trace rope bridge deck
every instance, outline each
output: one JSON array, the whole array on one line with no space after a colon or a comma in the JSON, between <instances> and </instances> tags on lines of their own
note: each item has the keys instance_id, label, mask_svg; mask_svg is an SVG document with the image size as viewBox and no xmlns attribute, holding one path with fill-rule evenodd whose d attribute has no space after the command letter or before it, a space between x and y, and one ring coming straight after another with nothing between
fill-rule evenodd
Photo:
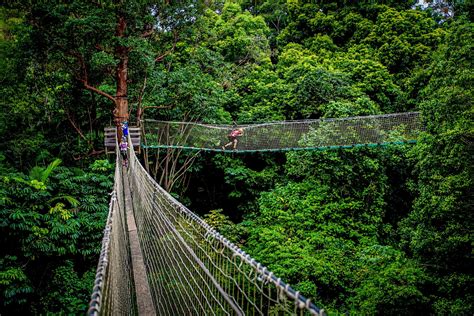
<instances>
[{"instance_id":1,"label":"rope bridge deck","mask_svg":"<svg viewBox=\"0 0 474 316\"><path fill-rule=\"evenodd\" d=\"M417 135L424 129L418 112L401 113L355 117L335 119L327 119L292 121L242 125L217 125L188 122L173 122L146 120L144 125L145 131L142 147L147 148L178 148L194 150L217 151L223 151L222 146L230 141L226 138L233 129L242 128L245 132L239 139L235 152L275 151L302 150L318 150L364 146L373 146L416 142ZM231 147L227 147L224 151L233 151Z\"/></svg>"},{"instance_id":2,"label":"rope bridge deck","mask_svg":"<svg viewBox=\"0 0 474 316\"><path fill-rule=\"evenodd\" d=\"M131 146L129 153L129 169L121 167L121 156L117 154L114 188L97 271L95 284L88 314L97 315L232 315L323 315L322 311L266 268L225 238L175 199L155 182L140 164ZM146 271L144 276L134 270L142 270ZM140 243L133 243L137 237Z\"/></svg>"}]
</instances>

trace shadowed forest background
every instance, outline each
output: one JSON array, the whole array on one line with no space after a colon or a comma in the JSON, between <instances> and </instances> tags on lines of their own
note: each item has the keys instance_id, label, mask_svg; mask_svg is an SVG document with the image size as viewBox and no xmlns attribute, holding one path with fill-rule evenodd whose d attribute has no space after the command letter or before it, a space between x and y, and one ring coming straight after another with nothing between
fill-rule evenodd
<instances>
[{"instance_id":1,"label":"shadowed forest background","mask_svg":"<svg viewBox=\"0 0 474 316\"><path fill-rule=\"evenodd\" d=\"M90 299L113 182L114 155L106 155L103 146L103 128L112 125L117 68L126 58L128 74L126 82L131 126L141 118L226 124L358 116L420 110L426 129L415 144L322 151L238 154L178 152L169 157L179 166L189 164L186 174L165 173L161 158L166 150L148 149L146 159L151 173L165 189L301 293L330 313L367 314L405 314L470 315L474 312L473 239L473 78L473 8L469 1L433 1L417 8L414 1L306 1L300 0L115 2L71 0L60 4L54 1L9 1L0 8L0 88L1 94L0 129L0 314L84 314ZM118 36L118 20L127 24L124 33ZM304 141L309 143L327 135L314 135Z\"/></svg>"}]
</instances>

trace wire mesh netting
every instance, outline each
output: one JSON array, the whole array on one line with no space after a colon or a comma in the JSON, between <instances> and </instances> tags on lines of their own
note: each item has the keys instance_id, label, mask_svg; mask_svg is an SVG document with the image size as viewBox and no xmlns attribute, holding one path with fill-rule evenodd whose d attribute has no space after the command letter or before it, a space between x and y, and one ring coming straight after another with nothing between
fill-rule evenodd
<instances>
[{"instance_id":1,"label":"wire mesh netting","mask_svg":"<svg viewBox=\"0 0 474 316\"><path fill-rule=\"evenodd\" d=\"M154 307L157 315L322 315L323 311L278 278L270 271L217 232L200 218L181 204L155 182L138 161L132 148L130 148L128 173L116 172L115 184L116 196L120 196L122 177L128 174L129 178L137 229ZM130 271L129 248L124 219L116 219L118 213L124 214L120 207L120 199L113 197L106 231L90 310L90 314L136 314L136 304L134 300L132 275ZM117 170L121 164L117 162Z\"/></svg>"},{"instance_id":2,"label":"wire mesh netting","mask_svg":"<svg viewBox=\"0 0 474 316\"><path fill-rule=\"evenodd\" d=\"M201 219L176 200L153 180L136 158L132 147L130 162L131 186L135 212L135 216L154 304L160 315L318 315L322 312L313 304L280 280L264 267L218 233Z\"/></svg>"},{"instance_id":3,"label":"wire mesh netting","mask_svg":"<svg viewBox=\"0 0 474 316\"><path fill-rule=\"evenodd\" d=\"M172 122L149 120L144 121L145 135L142 146L146 148L180 148L214 150L223 150L222 146L229 143L229 133L233 130L240 128L244 131L242 136L237 137L236 151L263 151L301 149L317 149L331 147L350 147L359 145L401 143L414 142L419 132L423 129L419 112L402 113L344 118L277 122L245 125L221 125L203 124L191 122ZM232 145L224 150L233 150Z\"/></svg>"},{"instance_id":4,"label":"wire mesh netting","mask_svg":"<svg viewBox=\"0 0 474 316\"><path fill-rule=\"evenodd\" d=\"M87 315L126 315L137 314L137 310L133 280L127 227L125 213L121 171L118 151L117 153L114 189L110 203L108 217L104 234L94 287Z\"/></svg>"}]
</instances>

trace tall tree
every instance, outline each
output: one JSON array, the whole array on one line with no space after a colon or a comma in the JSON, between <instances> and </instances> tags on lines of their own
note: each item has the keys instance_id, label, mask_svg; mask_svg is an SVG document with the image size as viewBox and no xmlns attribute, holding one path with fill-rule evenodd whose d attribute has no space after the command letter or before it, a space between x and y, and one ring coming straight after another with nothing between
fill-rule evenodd
<instances>
[{"instance_id":1,"label":"tall tree","mask_svg":"<svg viewBox=\"0 0 474 316\"><path fill-rule=\"evenodd\" d=\"M43 65L65 71L74 85L74 81L87 90L106 98L113 103L114 122L117 125L130 119L129 103L131 98L137 100L140 96L140 90L146 83L145 72L163 57L163 50L155 44L168 38L178 30L183 24L192 23L192 17L201 6L191 5L189 1L180 1L172 5L168 3L158 4L151 1L132 2L116 1L93 2L77 0L67 4L58 4L54 2L44 2L24 4L20 3L15 5L27 13L27 21L31 26L32 50ZM75 121L71 124L79 132L80 123Z\"/></svg>"},{"instance_id":2,"label":"tall tree","mask_svg":"<svg viewBox=\"0 0 474 316\"><path fill-rule=\"evenodd\" d=\"M412 151L412 156L416 163L415 174L419 178L413 188L417 195L413 210L403 222L401 229L404 244L422 264L429 269L434 286L432 292L436 312L442 314L467 314L473 311L473 283L474 277L471 269L473 265L472 249L473 241L472 237L474 219L473 214L474 199L472 193L474 168L472 162L474 151L474 123L473 110L474 82L472 56L473 23L462 19L451 26L451 32L446 41L437 52L429 70L430 82L423 92L424 100L421 105L422 111L427 127L427 132Z\"/></svg>"}]
</instances>

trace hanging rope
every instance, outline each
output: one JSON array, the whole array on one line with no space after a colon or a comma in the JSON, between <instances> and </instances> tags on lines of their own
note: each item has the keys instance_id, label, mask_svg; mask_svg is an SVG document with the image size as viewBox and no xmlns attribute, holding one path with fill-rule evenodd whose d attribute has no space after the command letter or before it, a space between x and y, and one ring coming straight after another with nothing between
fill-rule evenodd
<instances>
[{"instance_id":1,"label":"hanging rope","mask_svg":"<svg viewBox=\"0 0 474 316\"><path fill-rule=\"evenodd\" d=\"M418 112L401 113L345 118L276 122L256 124L238 125L217 125L188 122L172 122L148 120L144 121L145 133L144 148L180 148L192 150L223 151L251 152L260 151L317 150L322 150L338 148L347 148L363 146L372 146L409 143L416 142L417 135L424 129ZM237 145L229 144L232 140L231 132L243 129L242 135L236 136Z\"/></svg>"},{"instance_id":2,"label":"hanging rope","mask_svg":"<svg viewBox=\"0 0 474 316\"><path fill-rule=\"evenodd\" d=\"M278 278L271 272L221 235L175 199L155 182L139 163L132 146L129 147L129 169L127 173L116 172L115 185L115 194L112 199L108 223L106 228L95 286L89 311L90 315L136 314L136 303L129 301L134 300L133 280L130 265L127 235L122 233L127 231L123 217L124 212L119 196L123 199L122 176L128 176L132 196L135 219L152 299L158 315L260 315L279 314L304 315L322 315L323 311ZM121 168L121 161L117 161L116 168Z\"/></svg>"}]
</instances>

